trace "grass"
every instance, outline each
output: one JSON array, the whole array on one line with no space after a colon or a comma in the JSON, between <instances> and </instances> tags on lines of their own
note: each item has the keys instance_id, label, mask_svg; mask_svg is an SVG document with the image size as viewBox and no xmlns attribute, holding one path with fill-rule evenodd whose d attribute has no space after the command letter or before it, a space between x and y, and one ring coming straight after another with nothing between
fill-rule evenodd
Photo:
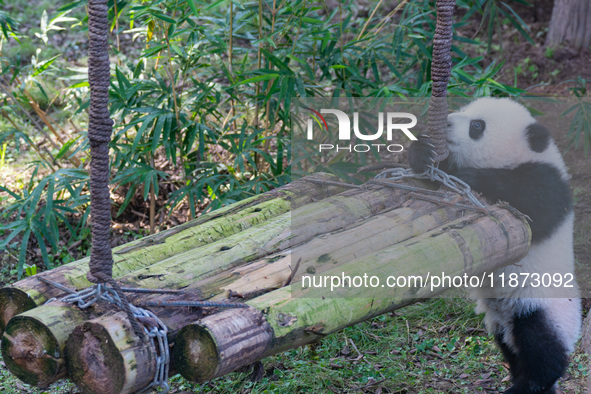
<instances>
[{"instance_id":1,"label":"grass","mask_svg":"<svg viewBox=\"0 0 591 394\"><path fill-rule=\"evenodd\" d=\"M471 301L461 298L445 298L425 301L394 312L377 317L329 336L314 344L291 350L263 360L264 371L261 381L253 382L249 377L252 372L233 373L203 384L189 383L177 375L171 379L171 392L246 393L323 393L338 392L445 393L496 393L508 387L508 373L493 339L485 333L481 316L476 315ZM568 373L560 386L566 394L584 393L583 387L589 372L589 360L585 354L575 353ZM0 372L0 389L4 393L55 393L78 392L70 383L59 382L44 390L28 388L2 368Z\"/></svg>"}]
</instances>

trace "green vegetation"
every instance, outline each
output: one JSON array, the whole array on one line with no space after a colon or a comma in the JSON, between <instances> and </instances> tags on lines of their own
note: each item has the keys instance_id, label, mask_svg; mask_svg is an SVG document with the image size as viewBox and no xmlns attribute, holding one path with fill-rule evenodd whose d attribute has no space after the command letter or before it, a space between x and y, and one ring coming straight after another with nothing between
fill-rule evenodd
<instances>
[{"instance_id":1,"label":"green vegetation","mask_svg":"<svg viewBox=\"0 0 591 394\"><path fill-rule=\"evenodd\" d=\"M181 210L194 217L204 210L214 209L289 182L291 160L290 139L290 106L292 97L391 96L424 96L430 93L430 64L434 9L429 1L409 2L390 10L380 2L371 5L368 18L357 17L356 2L339 2L336 8L304 0L292 1L133 1L111 2L113 69L110 111L115 122L111 159L113 193L118 219L125 223L142 216L152 232ZM22 276L25 262L31 260L50 269L59 258L60 244L84 243L88 206L88 144L85 131L89 96L86 74L86 26L84 0L63 4L59 8L27 7L24 2L5 3L0 58L0 143L2 147L2 163L20 163L21 152L29 152L32 166L23 178L15 175L14 184L0 187L5 204L0 232L0 246L17 258L17 276ZM456 56L449 93L462 96L513 95L522 91L495 81L502 64L480 67L481 57L469 57L457 46L453 48ZM457 35L458 45L477 45L476 41ZM463 2L468 15L476 11L474 2ZM24 11L21 20L10 19L20 11Z\"/></svg>"}]
</instances>

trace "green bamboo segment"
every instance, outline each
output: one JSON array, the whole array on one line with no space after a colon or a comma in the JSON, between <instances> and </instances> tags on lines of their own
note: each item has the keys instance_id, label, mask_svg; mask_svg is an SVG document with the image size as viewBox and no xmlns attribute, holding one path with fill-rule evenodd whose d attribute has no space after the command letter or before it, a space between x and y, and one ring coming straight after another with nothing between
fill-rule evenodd
<instances>
[{"instance_id":1,"label":"green bamboo segment","mask_svg":"<svg viewBox=\"0 0 591 394\"><path fill-rule=\"evenodd\" d=\"M156 371L155 359L157 355L152 345L138 341L124 312L120 312L103 316L83 323L74 329L66 346L67 361L67 367L70 377L85 393L108 394L117 394L134 393L149 385L153 379Z\"/></svg>"}]
</instances>

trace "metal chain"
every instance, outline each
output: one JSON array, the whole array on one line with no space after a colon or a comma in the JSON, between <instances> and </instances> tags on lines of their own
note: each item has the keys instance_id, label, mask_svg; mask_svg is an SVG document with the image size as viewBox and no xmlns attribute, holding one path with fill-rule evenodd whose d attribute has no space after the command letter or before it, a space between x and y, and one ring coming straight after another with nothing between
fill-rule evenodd
<instances>
[{"instance_id":1,"label":"metal chain","mask_svg":"<svg viewBox=\"0 0 591 394\"><path fill-rule=\"evenodd\" d=\"M451 190L467 198L471 203L480 208L484 208L485 207L474 195L470 186L464 181L433 166L429 166L429 168L424 172L420 174L415 174L411 169L403 168L394 168L385 170L376 175L375 179L382 179L399 180L407 178L426 179L439 182Z\"/></svg>"}]
</instances>

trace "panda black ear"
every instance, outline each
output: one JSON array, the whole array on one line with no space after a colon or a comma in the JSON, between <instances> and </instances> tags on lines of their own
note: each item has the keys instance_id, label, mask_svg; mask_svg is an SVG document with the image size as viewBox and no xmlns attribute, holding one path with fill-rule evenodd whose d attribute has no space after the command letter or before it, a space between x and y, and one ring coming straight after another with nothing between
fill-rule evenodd
<instances>
[{"instance_id":1,"label":"panda black ear","mask_svg":"<svg viewBox=\"0 0 591 394\"><path fill-rule=\"evenodd\" d=\"M549 144L550 140L550 133L548 129L544 126L537 122L530 125L526 128L526 133L529 145L532 151L540 153L546 150Z\"/></svg>"}]
</instances>

